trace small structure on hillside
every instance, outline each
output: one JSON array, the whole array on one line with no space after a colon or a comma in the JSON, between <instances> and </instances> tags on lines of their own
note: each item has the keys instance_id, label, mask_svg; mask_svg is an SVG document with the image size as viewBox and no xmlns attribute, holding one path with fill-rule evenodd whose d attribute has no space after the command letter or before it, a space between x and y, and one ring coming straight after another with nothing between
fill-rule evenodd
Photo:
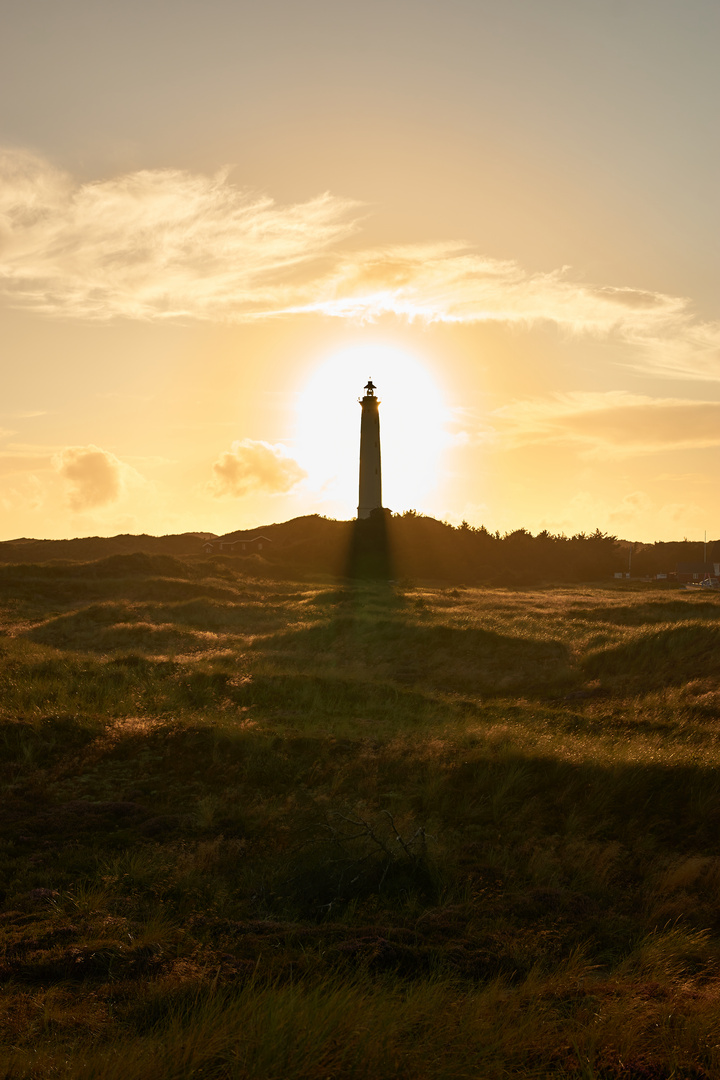
<instances>
[{"instance_id":1,"label":"small structure on hillside","mask_svg":"<svg viewBox=\"0 0 720 1080\"><path fill-rule=\"evenodd\" d=\"M271 539L263 535L258 535L251 538L228 539L222 537L212 540L208 540L203 543L201 550L206 555L222 554L241 555L259 552L272 543Z\"/></svg>"}]
</instances>

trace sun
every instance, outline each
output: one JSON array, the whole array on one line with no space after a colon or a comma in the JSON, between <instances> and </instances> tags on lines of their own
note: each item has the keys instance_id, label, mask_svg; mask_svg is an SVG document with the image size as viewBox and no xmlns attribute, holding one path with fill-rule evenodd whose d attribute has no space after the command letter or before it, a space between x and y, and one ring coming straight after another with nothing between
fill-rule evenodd
<instances>
[{"instance_id":1,"label":"sun","mask_svg":"<svg viewBox=\"0 0 720 1080\"><path fill-rule=\"evenodd\" d=\"M360 411L358 400L370 376L377 387L377 394L381 402L380 411L384 505L397 512L412 508L429 513L433 492L438 487L443 454L448 440L445 428L446 410L442 390L426 365L412 354L390 343L351 344L322 360L298 396L296 448L298 459L308 474L308 486L334 508L327 511L340 516L355 516L357 500Z\"/></svg>"}]
</instances>

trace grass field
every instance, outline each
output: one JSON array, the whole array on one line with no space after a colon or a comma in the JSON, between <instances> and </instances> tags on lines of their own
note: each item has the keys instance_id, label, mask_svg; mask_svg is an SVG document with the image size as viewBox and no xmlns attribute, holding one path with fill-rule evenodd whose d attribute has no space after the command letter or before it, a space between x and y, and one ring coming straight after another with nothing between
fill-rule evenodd
<instances>
[{"instance_id":1,"label":"grass field","mask_svg":"<svg viewBox=\"0 0 720 1080\"><path fill-rule=\"evenodd\" d=\"M233 561L128 554L94 562L0 567L0 652L2 791L0 822L2 1022L0 1078L298 1078L623 1077L641 1080L720 1076L720 599L642 585L505 590L265 581L244 576Z\"/></svg>"}]
</instances>

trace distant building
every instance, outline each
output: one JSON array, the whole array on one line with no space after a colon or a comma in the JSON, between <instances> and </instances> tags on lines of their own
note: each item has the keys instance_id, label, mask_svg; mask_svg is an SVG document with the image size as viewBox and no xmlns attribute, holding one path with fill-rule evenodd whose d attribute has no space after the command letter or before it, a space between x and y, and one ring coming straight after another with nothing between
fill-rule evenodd
<instances>
[{"instance_id":1,"label":"distant building","mask_svg":"<svg viewBox=\"0 0 720 1080\"><path fill-rule=\"evenodd\" d=\"M677 581L682 583L697 582L702 581L706 578L711 577L720 577L720 563L714 562L678 562L676 569L676 573Z\"/></svg>"},{"instance_id":2,"label":"distant building","mask_svg":"<svg viewBox=\"0 0 720 1080\"><path fill-rule=\"evenodd\" d=\"M675 577L674 573L670 575L666 572L659 572L654 574L646 575L641 578L636 578L635 580L651 581L652 580L667 580L669 576ZM614 572L614 578L618 580L625 579L631 580L631 574L628 572L621 572Z\"/></svg>"},{"instance_id":3,"label":"distant building","mask_svg":"<svg viewBox=\"0 0 720 1080\"><path fill-rule=\"evenodd\" d=\"M260 552L268 545L272 543L271 539L262 535L250 538L230 539L220 538L205 541L201 547L201 551L206 555L221 554L239 555Z\"/></svg>"}]
</instances>

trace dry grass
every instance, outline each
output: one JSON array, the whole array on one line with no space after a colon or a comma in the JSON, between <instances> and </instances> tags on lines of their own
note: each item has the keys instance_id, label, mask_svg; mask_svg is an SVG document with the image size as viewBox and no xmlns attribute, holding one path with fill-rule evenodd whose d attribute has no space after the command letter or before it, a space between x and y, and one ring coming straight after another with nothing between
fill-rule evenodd
<instances>
[{"instance_id":1,"label":"dry grass","mask_svg":"<svg viewBox=\"0 0 720 1080\"><path fill-rule=\"evenodd\" d=\"M0 744L4 782L0 822L2 1021L1 1077L487 1077L538 1076L662 1078L718 1075L720 747L718 741L720 607L716 599L666 590L588 587L524 590L318 585L250 580L211 562L123 558L85 566L4 568L0 577Z\"/></svg>"}]
</instances>

